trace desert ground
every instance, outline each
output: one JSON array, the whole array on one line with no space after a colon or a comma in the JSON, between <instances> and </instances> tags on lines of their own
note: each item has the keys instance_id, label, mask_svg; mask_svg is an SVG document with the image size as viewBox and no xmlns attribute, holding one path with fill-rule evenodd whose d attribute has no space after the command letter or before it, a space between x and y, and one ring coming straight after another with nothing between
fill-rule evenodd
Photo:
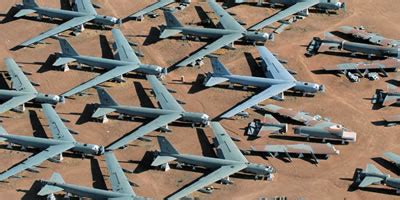
<instances>
[{"instance_id":1,"label":"desert ground","mask_svg":"<svg viewBox=\"0 0 400 200\"><path fill-rule=\"evenodd\" d=\"M385 173L397 178L400 171L382 158L384 151L400 152L399 127L385 127L372 122L380 121L384 115L397 113L399 108L391 107L373 110L370 100L376 89L386 89L386 81L395 78L396 73L390 73L389 77L374 81L363 79L358 83L351 83L346 77L329 74L318 74L312 72L327 66L347 62L367 61L365 58L319 54L311 58L305 57L305 46L314 37L344 25L355 26L362 25L389 38L398 39L400 15L398 11L399 0L376 1L372 0L345 0L348 10L329 15L312 11L310 16L293 24L285 31L275 37L275 41L264 44L282 59L288 60L288 68L298 72L296 79L324 84L327 92L311 97L303 97L287 95L285 101L266 100L263 104L271 103L324 116L358 133L357 143L345 145L334 144L341 153L315 165L304 159L295 159L291 162L275 158L265 158L258 156L247 156L249 161L273 166L277 170L273 181L255 181L253 177L243 178L232 177L233 185L212 184L217 188L211 195L196 192L192 195L201 199L256 199L263 197L286 196L290 199L397 199L395 191L384 186L374 185L372 189L356 190L350 189L355 168L365 168L367 163L372 163ZM52 66L55 53L60 51L57 40L49 39L33 48L27 48L16 51L9 50L24 41L54 26L56 22L42 22L27 18L9 21L9 10L20 0L1 0L0 10L3 21L0 26L0 58L13 57L29 75L29 79L40 84L38 90L45 93L60 94L100 73L96 71L72 69L65 73ZM126 173L137 195L158 199L162 199L205 174L203 170L177 169L173 168L166 172L151 168L152 152L159 149L155 136L161 133L153 132L149 135L153 142L135 141L126 149L114 151L122 167L131 173ZM49 179L53 172L60 172L66 182L97 188L112 189L107 177L107 169L103 157L87 158L76 157L66 154L62 163L45 162L40 165L38 173L23 171L20 179L12 178L0 184L0 199L40 199L36 194L40 189L39 179ZM213 118L255 93L256 91L233 90L226 87L205 88L201 86L203 74L212 70L209 61L205 59L205 64L199 68L192 67L175 69L168 74L163 81L167 88L177 91L172 95L186 103L183 107L188 111L205 112ZM107 123L103 124L89 119L95 103L99 102L95 89L88 89L89 95L76 97L56 106L56 110L62 118L69 120L66 125L80 134L74 135L77 141L105 146L144 123L140 121L119 120L114 117ZM144 54L141 62L167 67L171 66L192 52L204 45L204 41L185 41L178 39L158 40L159 26L165 23L162 13L157 11L161 15L155 19L146 17L143 22L127 21L120 28L130 41L140 44L135 48ZM215 156L211 146L212 133L210 128L202 129L180 124L171 124L172 133L164 133L179 152L198 155ZM28 106L24 113L8 112L1 114L2 126L10 133L40 137L52 137L40 108ZM150 95L149 86L144 77L132 74L121 84L109 82L102 84L120 104L158 107L156 99ZM77 37L69 35L69 31L62 34L80 54L109 57L112 38L110 30L87 29ZM231 72L235 74L263 76L252 59L259 57L255 46L236 44L236 50L218 50L220 59ZM251 117L244 119L224 120L220 121L229 134L242 139L236 144L245 150L252 145L306 143L305 140L288 140L264 136L256 140L248 140L243 131L251 120L262 118L262 114L247 109ZM96 0L103 7L97 11L102 14L123 18L154 1L126 0ZM228 9L239 19L247 23L247 28L278 10L265 7L258 7L253 4L245 4ZM0 172L5 170L31 155L33 151L9 150L4 143L0 149ZM194 6L202 6L207 12L211 10L205 1L194 1L189 7L175 14L182 23L195 25L201 21ZM60 1L37 0L41 6L60 8ZM7 88L8 80L3 79L1 88ZM6 65L0 64L4 72ZM184 83L179 81L183 75ZM272 29L264 29L266 33Z\"/></svg>"}]
</instances>

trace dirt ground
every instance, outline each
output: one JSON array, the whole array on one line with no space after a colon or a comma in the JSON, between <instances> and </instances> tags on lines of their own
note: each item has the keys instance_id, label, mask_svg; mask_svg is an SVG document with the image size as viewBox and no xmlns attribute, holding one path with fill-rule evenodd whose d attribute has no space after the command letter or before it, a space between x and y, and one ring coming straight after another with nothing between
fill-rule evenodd
<instances>
[{"instance_id":1,"label":"dirt ground","mask_svg":"<svg viewBox=\"0 0 400 200\"><path fill-rule=\"evenodd\" d=\"M305 47L312 38L343 25L355 26L362 25L389 38L398 38L400 15L398 11L398 0L346 0L347 11L334 15L311 13L309 17L294 24L287 30L275 37L275 41L266 43L267 48L289 62L287 67L298 72L296 79L324 84L327 92L311 97L298 97L287 95L284 102L268 100L263 103L272 103L324 116L357 132L357 143L348 145L335 145L341 154L322 161L318 166L301 159L295 159L290 163L274 158L267 159L257 156L246 156L250 161L273 166L278 170L273 181L255 181L252 177L245 179L232 177L233 185L212 184L217 189L210 195L197 192L192 195L204 199L257 199L261 197L286 196L290 199L398 199L394 191L384 186L373 186L367 190L349 190L355 168L365 168L367 163L372 163L385 173L397 178L400 172L381 157L386 150L400 153L398 132L400 127L383 127L372 122L381 121L383 115L398 113L398 108L392 107L373 110L369 99L377 89L386 89L386 81L396 77L394 73L377 81L362 79L360 83L351 83L346 77L329 74L318 74L311 72L326 66L346 62L356 62L364 59L320 54L310 58L304 57ZM99 73L72 69L67 72L60 71L50 65L54 60L53 54L60 51L58 43L52 39L45 40L46 44L40 44L33 48L10 51L12 47L54 26L52 22L46 23L28 19L20 19L0 24L0 58L12 57L22 66L24 71L32 73L28 79L40 83L39 92L59 94L93 77ZM158 199L166 197L204 174L200 171L173 169L167 172L149 168L151 152L160 149L154 137L152 142L135 141L128 148L114 152L124 169L134 171L125 175L137 186L133 188L138 195ZM41 187L36 180L49 178L53 172L61 173L66 182L93 187L111 189L103 156L92 159L83 159L65 155L63 163L44 162L39 168L41 173L22 172L23 179L12 179L0 184L0 199L39 199L35 195ZM198 77L211 70L210 62L206 60L201 68L182 68L170 72L164 81L170 89L176 90L175 98L187 103L183 106L187 111L205 112L213 118L255 93L251 91L231 90L225 87L204 89ZM93 106L98 100L94 89L89 89L90 95L77 97L57 106L56 110L62 117L71 121L65 125L80 133L74 136L77 141L102 145L106 145L144 123L113 119L104 124L89 120ZM157 41L158 27L165 22L162 15L154 19L146 18L143 22L129 21L123 24L121 29L128 39L141 45L136 48L145 54L141 62L169 67L206 43L171 39ZM213 156L210 144L212 135L210 128L196 129L186 126L171 124L172 132L165 134L179 152L201 155ZM2 114L2 124L8 132L20 135L34 135L38 137L51 137L46 120L39 108L29 107L25 113L9 112ZM119 103L131 105L157 105L154 97L147 98L149 84L141 77L135 77L122 84L106 83L107 89ZM112 41L111 31L88 29L76 38L63 33L81 55L109 56L107 40ZM236 50L221 50L220 60L235 74L251 75L255 65L249 66L248 61L259 56L254 46L236 45ZM248 148L252 145L269 144L285 144L306 142L263 137L253 141L247 141L243 130L251 120L263 116L248 109L251 118L220 121L232 136L243 138L237 145L241 148ZM97 0L102 6L98 13L122 18L154 1L124 0ZM277 10L245 4L228 9L249 26L265 18ZM7 150L4 145L0 150L0 171L5 170L32 154L32 152ZM189 8L175 14L184 24L195 24L200 21L194 6L210 10L205 2L194 1ZM8 10L20 0L2 0L0 11L2 18L6 18ZM37 0L40 5L59 8L59 1ZM185 84L178 81L182 75L185 79Z\"/></svg>"}]
</instances>

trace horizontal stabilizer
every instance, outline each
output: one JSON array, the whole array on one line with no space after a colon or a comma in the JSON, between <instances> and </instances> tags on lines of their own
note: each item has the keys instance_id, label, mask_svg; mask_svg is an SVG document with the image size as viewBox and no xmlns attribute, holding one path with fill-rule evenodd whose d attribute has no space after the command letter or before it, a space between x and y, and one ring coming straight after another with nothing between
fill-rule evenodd
<instances>
[{"instance_id":1,"label":"horizontal stabilizer","mask_svg":"<svg viewBox=\"0 0 400 200\"><path fill-rule=\"evenodd\" d=\"M230 79L219 77L211 77L206 81L205 86L207 87L211 87L224 82L229 80Z\"/></svg>"},{"instance_id":2,"label":"horizontal stabilizer","mask_svg":"<svg viewBox=\"0 0 400 200\"><path fill-rule=\"evenodd\" d=\"M61 191L63 190L62 188L55 186L46 184L37 194L37 195L42 196L44 196ZM51 182L58 183L64 183L64 181L62 177L59 173L53 173L49 181Z\"/></svg>"},{"instance_id":3,"label":"horizontal stabilizer","mask_svg":"<svg viewBox=\"0 0 400 200\"><path fill-rule=\"evenodd\" d=\"M16 18L17 18L27 15L37 12L35 10L31 9L23 9L21 10L13 16Z\"/></svg>"},{"instance_id":4,"label":"horizontal stabilizer","mask_svg":"<svg viewBox=\"0 0 400 200\"><path fill-rule=\"evenodd\" d=\"M378 183L384 179L377 177L365 177L359 185L360 188L366 187L372 184L374 184Z\"/></svg>"},{"instance_id":5,"label":"horizontal stabilizer","mask_svg":"<svg viewBox=\"0 0 400 200\"><path fill-rule=\"evenodd\" d=\"M176 160L176 158L169 156L158 156L151 164L151 166L158 166L172 161Z\"/></svg>"},{"instance_id":6,"label":"horizontal stabilizer","mask_svg":"<svg viewBox=\"0 0 400 200\"><path fill-rule=\"evenodd\" d=\"M181 31L182 30L167 29L166 29L160 34L159 38L164 39L175 35L180 33Z\"/></svg>"},{"instance_id":7,"label":"horizontal stabilizer","mask_svg":"<svg viewBox=\"0 0 400 200\"><path fill-rule=\"evenodd\" d=\"M92 118L98 118L110 113L115 111L117 109L111 108L99 108L92 114Z\"/></svg>"},{"instance_id":8,"label":"horizontal stabilizer","mask_svg":"<svg viewBox=\"0 0 400 200\"><path fill-rule=\"evenodd\" d=\"M61 57L59 58L54 62L53 66L59 66L70 63L71 62L72 62L77 60L75 58L65 57Z\"/></svg>"}]
</instances>

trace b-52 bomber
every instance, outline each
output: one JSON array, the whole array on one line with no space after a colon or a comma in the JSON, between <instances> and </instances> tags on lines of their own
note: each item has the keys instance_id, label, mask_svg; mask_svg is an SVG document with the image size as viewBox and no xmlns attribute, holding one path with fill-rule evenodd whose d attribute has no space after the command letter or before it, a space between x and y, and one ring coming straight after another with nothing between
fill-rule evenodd
<instances>
[{"instance_id":1,"label":"b-52 bomber","mask_svg":"<svg viewBox=\"0 0 400 200\"><path fill-rule=\"evenodd\" d=\"M0 139L1 140L9 143L9 147L11 148L13 144L21 145L23 149L30 147L42 150L40 152L24 160L5 171L0 174L0 182L10 177L16 177L16 174L22 171L27 170L35 172L38 172L37 166L48 159L57 162L61 162L63 158L61 153L68 151L78 154L85 155L100 155L104 154L105 150L103 146L92 144L80 143L74 139L69 130L62 121L50 104L42 104L43 111L49 123L50 130L53 137L51 139L47 138L42 138L9 134L1 126Z\"/></svg>"},{"instance_id":2,"label":"b-52 bomber","mask_svg":"<svg viewBox=\"0 0 400 200\"><path fill-rule=\"evenodd\" d=\"M189 35L191 36L211 38L217 38L214 42L208 44L198 51L176 64L179 67L190 65L194 66L202 64L202 58L207 55L223 47L230 46L232 49L234 41L240 40L253 43L258 42L264 42L272 38L272 35L260 32L247 30L242 26L218 4L213 0L208 0L209 5L220 19L220 24L222 25L222 29L218 28L206 28L189 26L185 26L180 23L170 11L164 11L166 25L162 28L160 36L162 39L170 37L180 33L185 37Z\"/></svg>"},{"instance_id":3,"label":"b-52 bomber","mask_svg":"<svg viewBox=\"0 0 400 200\"><path fill-rule=\"evenodd\" d=\"M211 127L215 136L214 143L218 158L199 156L179 153L170 143L165 137L158 136L158 142L160 146L160 151L158 155L152 163L151 166L163 166L166 170L170 168L167 162L176 161L179 163L186 164L192 166L198 166L213 170L212 172L204 176L187 186L166 198L171 200L180 199L196 191L201 190L205 187L217 181L221 181L223 183L231 183L228 176L242 171L249 174L254 174L257 180L259 178L267 178L272 180L274 171L273 167L259 164L251 163L244 157L229 135L218 122L211 122Z\"/></svg>"},{"instance_id":4,"label":"b-52 bomber","mask_svg":"<svg viewBox=\"0 0 400 200\"><path fill-rule=\"evenodd\" d=\"M301 16L309 16L309 8L313 7L319 10L326 12L333 10L346 9L345 3L338 0L268 0L268 3L272 6L279 5L283 5L289 7L277 13L250 27L249 30L258 30L270 25L274 23L282 20L294 14L297 14ZM242 0L237 0L240 1ZM284 23L286 22L281 22Z\"/></svg>"},{"instance_id":5,"label":"b-52 bomber","mask_svg":"<svg viewBox=\"0 0 400 200\"><path fill-rule=\"evenodd\" d=\"M141 21L143 20L144 16L149 16L153 18L157 17L159 15L154 12L154 11L169 5L177 1L175 0L158 0L158 1L136 12L128 17L128 18L132 18L136 20ZM186 7L190 4L191 0L178 0L179 4L180 4L178 8L182 8Z\"/></svg>"},{"instance_id":6,"label":"b-52 bomber","mask_svg":"<svg viewBox=\"0 0 400 200\"><path fill-rule=\"evenodd\" d=\"M90 0L75 0L73 10L68 10L56 9L52 8L40 7L36 4L35 0L23 0L21 5L17 5L17 8L21 10L13 17L20 17L34 13L37 13L40 20L43 16L47 16L51 18L49 19L58 18L64 20L69 20L62 24L42 33L39 35L22 43L18 46L26 47L39 42L45 39L56 35L67 30L75 27L79 27L77 30L81 33L84 29L84 24L91 22L90 23L104 27L105 26L112 26L116 24L120 24L121 20L114 17L101 15L97 14L97 13Z\"/></svg>"},{"instance_id":7,"label":"b-52 bomber","mask_svg":"<svg viewBox=\"0 0 400 200\"><path fill-rule=\"evenodd\" d=\"M305 124L307 126L298 126L294 127L294 133L306 137L308 141L310 137L311 138L316 138L321 139L324 143L326 140L341 141L342 143L349 142L356 142L356 133L346 128L339 124L331 122L327 120L321 118L321 116L312 116L306 113L284 108L276 105L270 104L262 107L258 107L258 109L267 111L267 112L280 115Z\"/></svg>"},{"instance_id":8,"label":"b-52 bomber","mask_svg":"<svg viewBox=\"0 0 400 200\"><path fill-rule=\"evenodd\" d=\"M345 34L349 34L356 38L359 38L367 41L373 44L375 44L383 46L389 46L393 47L398 46L400 45L400 40L390 39L391 38L386 38L376 33L369 32L363 27L362 26L358 27L342 26L343 27L339 27L338 31Z\"/></svg>"},{"instance_id":9,"label":"b-52 bomber","mask_svg":"<svg viewBox=\"0 0 400 200\"><path fill-rule=\"evenodd\" d=\"M7 58L4 60L7 67L7 72L11 79L12 85L12 90L8 90L0 89L0 99L7 101L0 105L0 113L3 113L11 109L14 109L20 111L25 111L25 103L29 102L38 103L47 103L52 104L63 103L65 102L65 98L61 96L41 93L36 90L32 84L27 78L22 70L18 66L16 62L11 58Z\"/></svg>"},{"instance_id":10,"label":"b-52 bomber","mask_svg":"<svg viewBox=\"0 0 400 200\"><path fill-rule=\"evenodd\" d=\"M133 191L128 179L125 175L114 154L110 150L104 154L104 155L112 187L112 191L94 188L67 183L66 184L62 177L59 173L54 173L49 180L41 180L40 182L44 185L38 193L39 196L46 196L50 197L55 193L62 191L72 194L93 199L105 199L114 200L118 199L131 200L144 200L149 198L137 196L134 191Z\"/></svg>"},{"instance_id":11,"label":"b-52 bomber","mask_svg":"<svg viewBox=\"0 0 400 200\"><path fill-rule=\"evenodd\" d=\"M210 87L226 81L246 86L252 86L265 89L261 92L251 97L247 100L231 109L222 115L221 118L230 118L246 109L251 107L263 101L272 97L276 97L283 100L283 92L290 89L291 90L305 94L312 94L324 91L324 86L314 83L298 81L290 74L273 54L264 46L256 46L262 59L262 66L265 74L265 78L259 77L236 75L230 73L228 69L225 68L223 64L219 62L218 58L211 56L210 57L213 70L213 73L208 74L205 84L206 87Z\"/></svg>"},{"instance_id":12,"label":"b-52 bomber","mask_svg":"<svg viewBox=\"0 0 400 200\"><path fill-rule=\"evenodd\" d=\"M104 82L112 79L116 79L119 81L124 81L122 75L126 74L133 71L145 74L157 75L159 77L164 77L167 73L166 69L159 66L148 64L142 64L141 62L122 33L119 29L113 29L112 32L115 42L116 52L115 59L102 58L90 56L79 55L67 41L61 38L59 39L60 45L62 51L53 65L56 66L61 66L65 65L64 69L68 69L68 63L76 61L80 66L80 63L88 65L92 67L99 67L108 70L108 71L88 81L77 86L62 94L62 96L69 97Z\"/></svg>"},{"instance_id":13,"label":"b-52 bomber","mask_svg":"<svg viewBox=\"0 0 400 200\"><path fill-rule=\"evenodd\" d=\"M384 174L372 164L368 164L365 170L360 171L362 172L356 170L355 174L354 181L358 186L360 188L364 188L370 186L368 185L377 184L382 184L390 187L395 189L396 190L396 194L400 194L400 178L393 178L388 174Z\"/></svg>"},{"instance_id":14,"label":"b-52 bomber","mask_svg":"<svg viewBox=\"0 0 400 200\"><path fill-rule=\"evenodd\" d=\"M121 114L135 117L136 116L147 118L152 118L155 119L122 137L107 147L107 150L114 150L125 146L132 141L141 138L145 135L157 129L165 130L168 131L168 124L177 120L192 123L194 125L208 126L209 122L209 116L203 113L197 112L186 112L181 106L156 77L152 75L148 75L146 76L161 107L161 109L134 106L120 105L103 89L99 87L96 88L100 99L100 105L93 114L91 118L103 118L103 122L106 118L106 115L112 112L116 112Z\"/></svg>"}]
</instances>

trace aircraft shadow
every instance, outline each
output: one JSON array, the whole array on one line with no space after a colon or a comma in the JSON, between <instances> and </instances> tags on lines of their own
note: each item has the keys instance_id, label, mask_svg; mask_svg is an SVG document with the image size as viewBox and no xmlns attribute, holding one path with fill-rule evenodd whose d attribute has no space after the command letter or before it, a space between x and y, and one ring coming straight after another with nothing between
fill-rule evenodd
<instances>
[{"instance_id":1,"label":"aircraft shadow","mask_svg":"<svg viewBox=\"0 0 400 200\"><path fill-rule=\"evenodd\" d=\"M35 137L44 138L48 138L48 137L38 117L36 112L32 110L29 110L29 117L30 121L33 131L33 136Z\"/></svg>"},{"instance_id":2,"label":"aircraft shadow","mask_svg":"<svg viewBox=\"0 0 400 200\"><path fill-rule=\"evenodd\" d=\"M248 52L244 52L244 55L248 64L250 67L251 72L251 76L260 77L264 77L262 69L259 64L258 64L256 59L254 58L252 54Z\"/></svg>"},{"instance_id":3,"label":"aircraft shadow","mask_svg":"<svg viewBox=\"0 0 400 200\"><path fill-rule=\"evenodd\" d=\"M390 171L398 176L400 175L400 170L396 165L382 157L373 157L375 158L370 158L377 163Z\"/></svg>"},{"instance_id":4,"label":"aircraft shadow","mask_svg":"<svg viewBox=\"0 0 400 200\"><path fill-rule=\"evenodd\" d=\"M150 166L154 159L154 152L148 151L146 151L141 160L138 161L132 160L126 162L133 163L137 164L137 166L134 170L128 171L130 170L124 170L127 171L129 173L139 174L149 170L153 167Z\"/></svg>"},{"instance_id":5,"label":"aircraft shadow","mask_svg":"<svg viewBox=\"0 0 400 200\"><path fill-rule=\"evenodd\" d=\"M7 13L2 13L1 12L0 17L5 17L1 20L0 24L5 24L13 21L17 19L17 18L12 17L20 10L16 7L15 6L11 7Z\"/></svg>"},{"instance_id":6,"label":"aircraft shadow","mask_svg":"<svg viewBox=\"0 0 400 200\"><path fill-rule=\"evenodd\" d=\"M91 158L90 161L91 170L93 183L92 184L93 187L99 189L107 190L107 187L102 173L100 168L98 160L95 158Z\"/></svg>"},{"instance_id":7,"label":"aircraft shadow","mask_svg":"<svg viewBox=\"0 0 400 200\"><path fill-rule=\"evenodd\" d=\"M136 81L133 82L135 89L136 93L139 99L140 105L141 107L156 108L154 104L152 102L148 95L147 95L145 90L140 82Z\"/></svg>"},{"instance_id":8,"label":"aircraft shadow","mask_svg":"<svg viewBox=\"0 0 400 200\"><path fill-rule=\"evenodd\" d=\"M374 121L370 123L376 126L382 126L386 127L387 126L387 122L384 120L377 120L379 121Z\"/></svg>"},{"instance_id":9,"label":"aircraft shadow","mask_svg":"<svg viewBox=\"0 0 400 200\"><path fill-rule=\"evenodd\" d=\"M101 51L102 58L114 59L114 55L112 49L108 40L106 36L104 35L99 35L99 40Z\"/></svg>"},{"instance_id":10,"label":"aircraft shadow","mask_svg":"<svg viewBox=\"0 0 400 200\"><path fill-rule=\"evenodd\" d=\"M197 128L196 130L198 139L201 146L202 154L203 156L212 157L216 157L215 151L213 149L213 144L210 143L208 138L203 129Z\"/></svg>"},{"instance_id":11,"label":"aircraft shadow","mask_svg":"<svg viewBox=\"0 0 400 200\"><path fill-rule=\"evenodd\" d=\"M269 135L269 138L277 139L282 140L299 141L306 142L304 141L315 143L322 143L322 140L320 139L312 138L311 137L309 141L306 140L306 138L300 136L290 135L281 135L276 134L272 135ZM349 143L342 144L341 141L327 140L330 143L334 145L346 145Z\"/></svg>"},{"instance_id":12,"label":"aircraft shadow","mask_svg":"<svg viewBox=\"0 0 400 200\"><path fill-rule=\"evenodd\" d=\"M146 38L144 41L142 45L144 46L148 46L154 44L155 44L160 41L163 40L159 38L160 33L161 33L159 29L155 27L151 27L147 36L145 36Z\"/></svg>"},{"instance_id":13,"label":"aircraft shadow","mask_svg":"<svg viewBox=\"0 0 400 200\"><path fill-rule=\"evenodd\" d=\"M201 22L196 25L202 26L206 28L216 28L217 26L213 23L211 18L208 16L206 11L204 11L204 9L200 6L196 6L194 7L195 9L197 14L201 21Z\"/></svg>"},{"instance_id":14,"label":"aircraft shadow","mask_svg":"<svg viewBox=\"0 0 400 200\"><path fill-rule=\"evenodd\" d=\"M35 180L29 190L21 189L16 189L17 192L21 192L25 193L21 198L21 200L30 200L34 199L39 200L45 200L46 198L47 197L38 196L37 194L40 190L42 188L42 184L37 180Z\"/></svg>"}]
</instances>

